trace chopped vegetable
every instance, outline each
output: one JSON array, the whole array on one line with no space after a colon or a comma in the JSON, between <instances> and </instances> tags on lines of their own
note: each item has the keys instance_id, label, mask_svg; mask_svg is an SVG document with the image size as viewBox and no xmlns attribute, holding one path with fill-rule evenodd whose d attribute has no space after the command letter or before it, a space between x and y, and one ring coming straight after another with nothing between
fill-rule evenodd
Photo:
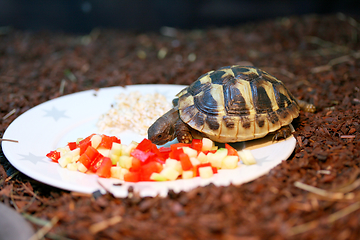
<instances>
[{"instance_id":1,"label":"chopped vegetable","mask_svg":"<svg viewBox=\"0 0 360 240\"><path fill-rule=\"evenodd\" d=\"M237 156L227 156L222 160L221 164L221 168L224 169L235 169L238 165L239 157Z\"/></svg>"},{"instance_id":2,"label":"chopped vegetable","mask_svg":"<svg viewBox=\"0 0 360 240\"><path fill-rule=\"evenodd\" d=\"M99 135L95 134L97 135L93 135L90 140L91 144L92 147L94 148L98 148L98 147L102 141L103 138Z\"/></svg>"},{"instance_id":3,"label":"chopped vegetable","mask_svg":"<svg viewBox=\"0 0 360 240\"><path fill-rule=\"evenodd\" d=\"M129 172L125 174L124 177L124 181L131 182L139 182L140 180L140 173L138 172Z\"/></svg>"},{"instance_id":4,"label":"chopped vegetable","mask_svg":"<svg viewBox=\"0 0 360 240\"><path fill-rule=\"evenodd\" d=\"M225 147L228 151L228 155L231 156L238 156L238 154L237 150L233 148L233 147L226 143L225 142Z\"/></svg>"},{"instance_id":5,"label":"chopped vegetable","mask_svg":"<svg viewBox=\"0 0 360 240\"><path fill-rule=\"evenodd\" d=\"M70 150L74 150L77 146L77 143L75 142L69 142L68 145Z\"/></svg>"},{"instance_id":6,"label":"chopped vegetable","mask_svg":"<svg viewBox=\"0 0 360 240\"><path fill-rule=\"evenodd\" d=\"M117 143L119 144L121 143L120 139L116 138L118 137L112 136L111 137L104 135L102 135L102 139L100 143L99 147L102 147L106 149L111 149L113 144L113 143Z\"/></svg>"},{"instance_id":7,"label":"chopped vegetable","mask_svg":"<svg viewBox=\"0 0 360 240\"><path fill-rule=\"evenodd\" d=\"M216 153L211 153L211 152L207 154L207 158L209 162L210 162L213 167L221 168L222 162L224 158L228 155L228 150L225 148L220 148L220 149L215 152Z\"/></svg>"},{"instance_id":8,"label":"chopped vegetable","mask_svg":"<svg viewBox=\"0 0 360 240\"><path fill-rule=\"evenodd\" d=\"M191 148L199 152L203 149L202 148L203 144L201 139L193 139L191 144Z\"/></svg>"},{"instance_id":9,"label":"chopped vegetable","mask_svg":"<svg viewBox=\"0 0 360 240\"><path fill-rule=\"evenodd\" d=\"M192 170L188 171L183 171L182 176L183 179L190 179L194 177L194 171L190 171Z\"/></svg>"},{"instance_id":10,"label":"chopped vegetable","mask_svg":"<svg viewBox=\"0 0 360 240\"><path fill-rule=\"evenodd\" d=\"M180 174L179 172L174 169L176 168L172 168L168 167L169 168L165 168L161 171L160 175L165 177L168 180L176 180Z\"/></svg>"},{"instance_id":11,"label":"chopped vegetable","mask_svg":"<svg viewBox=\"0 0 360 240\"><path fill-rule=\"evenodd\" d=\"M207 138L203 138L202 141L202 151L208 151L212 150L214 146L214 142L211 140Z\"/></svg>"},{"instance_id":12,"label":"chopped vegetable","mask_svg":"<svg viewBox=\"0 0 360 240\"><path fill-rule=\"evenodd\" d=\"M107 157L103 157L101 161L100 166L98 163L98 168L96 172L96 174L100 177L108 178L111 177L111 170L112 164L111 159Z\"/></svg>"},{"instance_id":13,"label":"chopped vegetable","mask_svg":"<svg viewBox=\"0 0 360 240\"><path fill-rule=\"evenodd\" d=\"M99 177L110 178L117 178L128 182L151 181L172 181L180 178L185 179L189 179L194 177L209 178L218 172L218 169L234 169L238 167L238 163L240 159L246 164L252 164L256 163L250 151L244 150L239 152L227 143L224 148L217 148L212 140L206 138L200 139L194 139L191 144L187 144L181 143L173 144L169 147L161 147L159 148L148 139L144 139L139 143L133 142L128 145L121 144L120 139L114 136L110 136L97 134L93 134L83 139L79 139L75 142L70 142L64 147L49 152L46 156L63 167L73 171L77 171L85 173L96 173Z\"/></svg>"},{"instance_id":14,"label":"chopped vegetable","mask_svg":"<svg viewBox=\"0 0 360 240\"><path fill-rule=\"evenodd\" d=\"M211 164L212 163L207 162L209 163L203 163L196 166L195 170L196 176L200 176L200 169L206 167L212 167ZM212 169L213 173L214 171L214 169L216 168Z\"/></svg>"},{"instance_id":15,"label":"chopped vegetable","mask_svg":"<svg viewBox=\"0 0 360 240\"><path fill-rule=\"evenodd\" d=\"M129 170L129 171L134 172L140 171L141 167L141 161L138 159L134 157L131 160L131 166Z\"/></svg>"},{"instance_id":16,"label":"chopped vegetable","mask_svg":"<svg viewBox=\"0 0 360 240\"><path fill-rule=\"evenodd\" d=\"M247 150L245 149L238 152L240 158L245 165L249 165L256 164L256 161L253 155L252 155L250 150Z\"/></svg>"},{"instance_id":17,"label":"chopped vegetable","mask_svg":"<svg viewBox=\"0 0 360 240\"><path fill-rule=\"evenodd\" d=\"M85 151L87 148L87 147L91 145L91 139L94 134L91 135L86 138L82 140L78 143L78 147L80 148L80 155L82 155Z\"/></svg>"},{"instance_id":18,"label":"chopped vegetable","mask_svg":"<svg viewBox=\"0 0 360 240\"><path fill-rule=\"evenodd\" d=\"M181 164L182 168L184 171L191 170L193 167L192 162L191 164L190 158L187 154L183 153L179 155L179 157Z\"/></svg>"},{"instance_id":19,"label":"chopped vegetable","mask_svg":"<svg viewBox=\"0 0 360 240\"><path fill-rule=\"evenodd\" d=\"M79 162L80 162L87 168L89 168L90 167L92 163L96 158L99 154L97 150L91 146L88 146L84 153L82 155L81 152L81 148L80 151L80 155Z\"/></svg>"},{"instance_id":20,"label":"chopped vegetable","mask_svg":"<svg viewBox=\"0 0 360 240\"><path fill-rule=\"evenodd\" d=\"M58 159L61 157L60 152L59 152L55 150L56 151L50 151L46 156L52 160L54 162L58 162Z\"/></svg>"},{"instance_id":21,"label":"chopped vegetable","mask_svg":"<svg viewBox=\"0 0 360 240\"><path fill-rule=\"evenodd\" d=\"M141 162L146 163L149 159L155 155L153 152L147 151L143 151L138 149L135 149L131 152L131 156L136 158L140 160Z\"/></svg>"},{"instance_id":22,"label":"chopped vegetable","mask_svg":"<svg viewBox=\"0 0 360 240\"><path fill-rule=\"evenodd\" d=\"M151 179L151 175L154 173L159 173L163 170L163 166L160 163L156 162L149 162L142 166L141 167L139 173L140 171L140 180L143 181L150 181Z\"/></svg>"},{"instance_id":23,"label":"chopped vegetable","mask_svg":"<svg viewBox=\"0 0 360 240\"><path fill-rule=\"evenodd\" d=\"M171 151L171 148L169 147L162 147L160 148L159 149L160 155L165 159L167 159L168 158Z\"/></svg>"},{"instance_id":24,"label":"chopped vegetable","mask_svg":"<svg viewBox=\"0 0 360 240\"><path fill-rule=\"evenodd\" d=\"M207 166L199 168L199 173L200 177L205 179L208 178L212 177L214 173L213 174L213 170L211 166Z\"/></svg>"},{"instance_id":25,"label":"chopped vegetable","mask_svg":"<svg viewBox=\"0 0 360 240\"><path fill-rule=\"evenodd\" d=\"M184 154L183 148L174 148L169 154L169 158L173 159L180 160L180 155L183 154Z\"/></svg>"},{"instance_id":26,"label":"chopped vegetable","mask_svg":"<svg viewBox=\"0 0 360 240\"><path fill-rule=\"evenodd\" d=\"M151 141L147 139L143 139L137 146L136 149L144 152L147 152L151 150L152 146L153 145Z\"/></svg>"}]
</instances>

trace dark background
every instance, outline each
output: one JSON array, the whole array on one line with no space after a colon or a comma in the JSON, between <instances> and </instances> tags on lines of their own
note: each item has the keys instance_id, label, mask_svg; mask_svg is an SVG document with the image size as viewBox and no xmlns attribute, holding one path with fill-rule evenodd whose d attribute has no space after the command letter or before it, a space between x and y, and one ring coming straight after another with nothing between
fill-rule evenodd
<instances>
[{"instance_id":1,"label":"dark background","mask_svg":"<svg viewBox=\"0 0 360 240\"><path fill-rule=\"evenodd\" d=\"M352 15L360 15L359 0L269 0L192 0L76 0L0 0L0 26L11 26L17 29L42 30L47 29L83 33L91 31L94 27L139 30L156 30L163 26L183 28L199 28L239 24L248 21L253 21L285 16L314 13L321 14L327 14L341 12Z\"/></svg>"}]
</instances>

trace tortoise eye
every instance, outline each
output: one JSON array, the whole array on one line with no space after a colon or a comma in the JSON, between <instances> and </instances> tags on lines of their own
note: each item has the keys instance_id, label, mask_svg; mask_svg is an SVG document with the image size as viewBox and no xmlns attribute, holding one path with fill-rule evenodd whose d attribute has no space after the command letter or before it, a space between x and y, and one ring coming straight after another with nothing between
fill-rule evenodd
<instances>
[{"instance_id":1,"label":"tortoise eye","mask_svg":"<svg viewBox=\"0 0 360 240\"><path fill-rule=\"evenodd\" d=\"M158 139L162 138L162 135L160 133L157 137Z\"/></svg>"}]
</instances>

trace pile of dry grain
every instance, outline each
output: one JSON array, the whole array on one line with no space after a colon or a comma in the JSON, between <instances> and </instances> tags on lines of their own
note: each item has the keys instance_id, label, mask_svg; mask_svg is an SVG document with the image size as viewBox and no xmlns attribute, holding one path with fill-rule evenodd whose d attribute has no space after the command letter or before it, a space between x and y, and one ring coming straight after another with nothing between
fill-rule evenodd
<instances>
[{"instance_id":1,"label":"pile of dry grain","mask_svg":"<svg viewBox=\"0 0 360 240\"><path fill-rule=\"evenodd\" d=\"M123 93L116 97L115 102L107 113L101 115L97 124L100 132L109 132L115 134L126 130L130 130L143 135L147 135L147 130L151 124L171 108L170 104L167 100L164 95L158 93L146 94L144 95L137 91L133 92Z\"/></svg>"}]
</instances>

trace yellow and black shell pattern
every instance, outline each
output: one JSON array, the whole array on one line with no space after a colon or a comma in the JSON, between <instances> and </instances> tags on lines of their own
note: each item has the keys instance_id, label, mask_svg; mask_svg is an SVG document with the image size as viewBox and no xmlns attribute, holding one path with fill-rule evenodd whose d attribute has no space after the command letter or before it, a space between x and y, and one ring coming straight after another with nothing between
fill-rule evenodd
<instances>
[{"instance_id":1,"label":"yellow and black shell pattern","mask_svg":"<svg viewBox=\"0 0 360 240\"><path fill-rule=\"evenodd\" d=\"M249 140L263 137L269 133L277 130L286 125L290 124L294 118L298 117L300 108L296 100L280 80L266 72L254 67L247 67L234 65L221 68L215 71L211 71L201 76L192 84L177 94L180 119L192 128L204 134L213 141L222 142L236 142Z\"/></svg>"}]
</instances>

